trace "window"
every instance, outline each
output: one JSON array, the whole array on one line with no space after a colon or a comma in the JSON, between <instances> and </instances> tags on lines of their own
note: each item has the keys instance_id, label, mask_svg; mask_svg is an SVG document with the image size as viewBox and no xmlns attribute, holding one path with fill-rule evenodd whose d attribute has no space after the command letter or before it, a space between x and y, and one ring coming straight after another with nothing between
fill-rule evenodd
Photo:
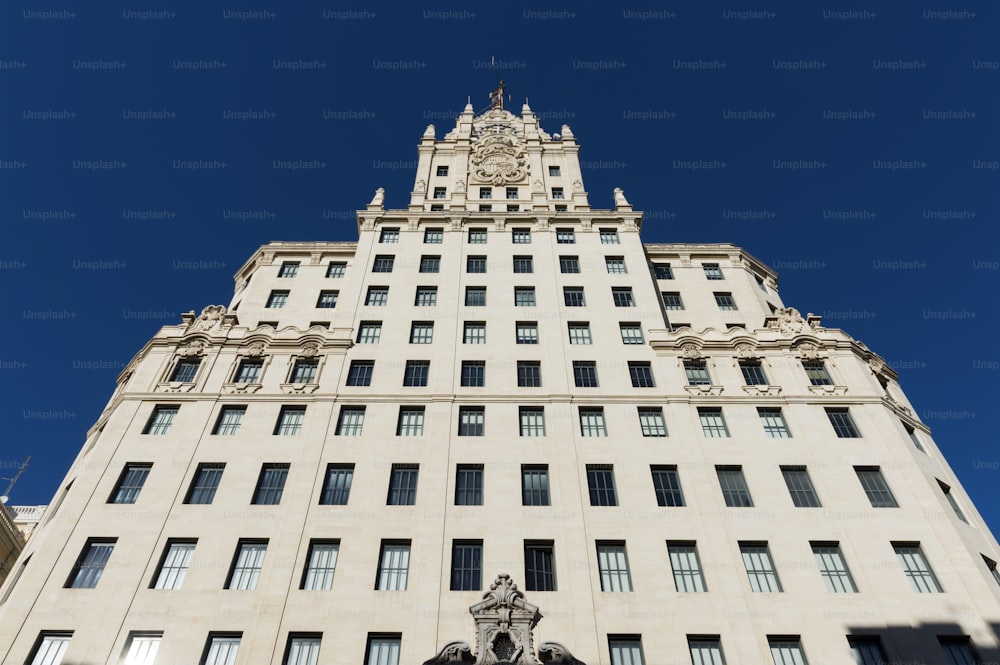
<instances>
[{"instance_id":1,"label":"window","mask_svg":"<svg viewBox=\"0 0 1000 665\"><path fill-rule=\"evenodd\" d=\"M733 467L717 466L716 469L718 478L726 506L731 507L754 507L741 467Z\"/></svg>"},{"instance_id":2,"label":"window","mask_svg":"<svg viewBox=\"0 0 1000 665\"><path fill-rule=\"evenodd\" d=\"M519 407L520 436L525 437L530 437L545 436L544 407Z\"/></svg>"},{"instance_id":3,"label":"window","mask_svg":"<svg viewBox=\"0 0 1000 665\"><path fill-rule=\"evenodd\" d=\"M868 499L873 507L878 508L886 507L893 508L898 507L898 504L882 474L879 467L855 467L855 471Z\"/></svg>"},{"instance_id":4,"label":"window","mask_svg":"<svg viewBox=\"0 0 1000 665\"><path fill-rule=\"evenodd\" d=\"M366 665L399 665L400 647L401 640L399 635L377 635L369 634L366 656Z\"/></svg>"},{"instance_id":5,"label":"window","mask_svg":"<svg viewBox=\"0 0 1000 665\"><path fill-rule=\"evenodd\" d=\"M520 307L532 307L536 305L536 300L534 287L514 287L514 305ZM531 343L537 343L537 335L536 337L536 342Z\"/></svg>"},{"instance_id":6,"label":"window","mask_svg":"<svg viewBox=\"0 0 1000 665\"><path fill-rule=\"evenodd\" d=\"M190 383L194 381L200 364L200 359L194 360L182 360L178 361L170 378L170 381L175 382Z\"/></svg>"},{"instance_id":7,"label":"window","mask_svg":"<svg viewBox=\"0 0 1000 665\"><path fill-rule=\"evenodd\" d=\"M483 387L485 384L485 361L462 361L460 385L464 387Z\"/></svg>"},{"instance_id":8,"label":"window","mask_svg":"<svg viewBox=\"0 0 1000 665\"><path fill-rule=\"evenodd\" d=\"M263 563L267 547L267 541L245 541L241 540L238 544L237 551L227 580L224 588L238 590L251 590L255 589Z\"/></svg>"},{"instance_id":9,"label":"window","mask_svg":"<svg viewBox=\"0 0 1000 665\"><path fill-rule=\"evenodd\" d=\"M661 292L661 297L665 310L683 310L684 306L679 292Z\"/></svg>"},{"instance_id":10,"label":"window","mask_svg":"<svg viewBox=\"0 0 1000 665\"><path fill-rule=\"evenodd\" d=\"M321 634L306 634L290 633L288 639L283 665L316 665L318 661L321 643Z\"/></svg>"},{"instance_id":11,"label":"window","mask_svg":"<svg viewBox=\"0 0 1000 665\"><path fill-rule=\"evenodd\" d=\"M554 549L553 541L529 541L524 542L525 564L525 589L531 591L556 591Z\"/></svg>"},{"instance_id":12,"label":"window","mask_svg":"<svg viewBox=\"0 0 1000 665\"><path fill-rule=\"evenodd\" d=\"M346 272L346 262L329 262L326 277L329 278L343 278Z\"/></svg>"},{"instance_id":13,"label":"window","mask_svg":"<svg viewBox=\"0 0 1000 665\"><path fill-rule=\"evenodd\" d=\"M838 438L860 438L861 436L847 408L825 408L826 412L832 426Z\"/></svg>"},{"instance_id":14,"label":"window","mask_svg":"<svg viewBox=\"0 0 1000 665\"><path fill-rule=\"evenodd\" d=\"M538 344L538 330L536 322L516 322L515 327L516 344Z\"/></svg>"},{"instance_id":15,"label":"window","mask_svg":"<svg viewBox=\"0 0 1000 665\"><path fill-rule=\"evenodd\" d=\"M513 272L516 274L533 273L533 258L530 256L513 256Z\"/></svg>"},{"instance_id":16,"label":"window","mask_svg":"<svg viewBox=\"0 0 1000 665\"><path fill-rule=\"evenodd\" d=\"M351 436L361 435L365 416L365 406L354 407L342 406L337 424L336 435Z\"/></svg>"},{"instance_id":17,"label":"window","mask_svg":"<svg viewBox=\"0 0 1000 665\"><path fill-rule=\"evenodd\" d=\"M948 637L940 636L938 640L941 647L947 657L949 665L981 665L982 662L974 650L969 637L965 636Z\"/></svg>"},{"instance_id":18,"label":"window","mask_svg":"<svg viewBox=\"0 0 1000 665\"><path fill-rule=\"evenodd\" d=\"M166 435L170 428L175 417L179 410L179 406L173 405L156 405L142 433L150 435Z\"/></svg>"},{"instance_id":19,"label":"window","mask_svg":"<svg viewBox=\"0 0 1000 665\"><path fill-rule=\"evenodd\" d=\"M75 563L71 574L65 585L66 588L95 588L100 579L115 546L116 538L107 539L91 538L86 543Z\"/></svg>"},{"instance_id":20,"label":"window","mask_svg":"<svg viewBox=\"0 0 1000 665\"><path fill-rule=\"evenodd\" d=\"M235 665L243 633L209 633L205 648L204 656L201 661L201 665Z\"/></svg>"},{"instance_id":21,"label":"window","mask_svg":"<svg viewBox=\"0 0 1000 665\"><path fill-rule=\"evenodd\" d=\"M213 431L213 435L235 435L240 427L243 418L246 412L246 406L224 406L221 409Z\"/></svg>"},{"instance_id":22,"label":"window","mask_svg":"<svg viewBox=\"0 0 1000 665\"><path fill-rule=\"evenodd\" d=\"M380 238L379 242L385 244L394 244L399 242L399 228L382 228L380 234Z\"/></svg>"},{"instance_id":23,"label":"window","mask_svg":"<svg viewBox=\"0 0 1000 665\"><path fill-rule=\"evenodd\" d=\"M782 466L781 472L794 505L798 507L822 507L805 466L796 467L788 466Z\"/></svg>"},{"instance_id":24,"label":"window","mask_svg":"<svg viewBox=\"0 0 1000 665\"><path fill-rule=\"evenodd\" d=\"M721 407L698 407L698 414L704 435L709 438L726 438L730 436L726 423L724 419Z\"/></svg>"},{"instance_id":25,"label":"window","mask_svg":"<svg viewBox=\"0 0 1000 665\"><path fill-rule=\"evenodd\" d=\"M374 261L372 271L374 273L390 273L393 271L394 263L394 255L376 255Z\"/></svg>"},{"instance_id":26,"label":"window","mask_svg":"<svg viewBox=\"0 0 1000 665\"><path fill-rule=\"evenodd\" d=\"M251 503L255 505L279 505L289 468L289 464L263 464Z\"/></svg>"},{"instance_id":27,"label":"window","mask_svg":"<svg viewBox=\"0 0 1000 665\"><path fill-rule=\"evenodd\" d=\"M616 307L634 307L635 305L633 294L631 288L627 287L613 287L612 292L613 300Z\"/></svg>"},{"instance_id":28,"label":"window","mask_svg":"<svg viewBox=\"0 0 1000 665\"><path fill-rule=\"evenodd\" d=\"M417 465L405 464L392 464L387 500L387 505L414 505L416 496L418 473L419 469Z\"/></svg>"},{"instance_id":29,"label":"window","mask_svg":"<svg viewBox=\"0 0 1000 665\"><path fill-rule=\"evenodd\" d=\"M396 436L422 436L423 432L425 411L424 407L400 407L396 432Z\"/></svg>"},{"instance_id":30,"label":"window","mask_svg":"<svg viewBox=\"0 0 1000 665\"><path fill-rule=\"evenodd\" d=\"M428 344L432 343L433 339L434 326L433 322L419 321L414 321L411 325L409 343L414 344Z\"/></svg>"},{"instance_id":31,"label":"window","mask_svg":"<svg viewBox=\"0 0 1000 665\"><path fill-rule=\"evenodd\" d=\"M437 299L437 286L419 286L416 288L414 306L435 306Z\"/></svg>"},{"instance_id":32,"label":"window","mask_svg":"<svg viewBox=\"0 0 1000 665\"><path fill-rule=\"evenodd\" d=\"M667 545L676 591L684 593L699 592L706 592L707 588L696 547L696 542L667 541Z\"/></svg>"},{"instance_id":33,"label":"window","mask_svg":"<svg viewBox=\"0 0 1000 665\"><path fill-rule=\"evenodd\" d=\"M451 578L450 590L481 590L482 586L481 580L482 572L482 541L453 540L452 549Z\"/></svg>"},{"instance_id":34,"label":"window","mask_svg":"<svg viewBox=\"0 0 1000 665\"><path fill-rule=\"evenodd\" d=\"M578 256L560 256L559 258L560 272L566 274L573 274L580 273L580 266Z\"/></svg>"},{"instance_id":35,"label":"window","mask_svg":"<svg viewBox=\"0 0 1000 665\"><path fill-rule=\"evenodd\" d=\"M439 273L440 269L440 256L423 255L420 260L419 269L419 273Z\"/></svg>"},{"instance_id":36,"label":"window","mask_svg":"<svg viewBox=\"0 0 1000 665\"><path fill-rule=\"evenodd\" d=\"M602 591L609 592L632 592L632 588L626 552L625 543L620 541L616 542L596 541L597 552Z\"/></svg>"},{"instance_id":37,"label":"window","mask_svg":"<svg viewBox=\"0 0 1000 665\"><path fill-rule=\"evenodd\" d=\"M374 365L374 360L353 360L350 365L347 380L347 386L370 386Z\"/></svg>"},{"instance_id":38,"label":"window","mask_svg":"<svg viewBox=\"0 0 1000 665\"><path fill-rule=\"evenodd\" d=\"M586 465L587 481L591 506L618 506L612 465Z\"/></svg>"},{"instance_id":39,"label":"window","mask_svg":"<svg viewBox=\"0 0 1000 665\"><path fill-rule=\"evenodd\" d=\"M470 228L468 232L468 244L486 244L487 240L487 230L483 228Z\"/></svg>"},{"instance_id":40,"label":"window","mask_svg":"<svg viewBox=\"0 0 1000 665\"><path fill-rule=\"evenodd\" d=\"M449 170L448 166L436 166L436 176L440 177L447 176Z\"/></svg>"},{"instance_id":41,"label":"window","mask_svg":"<svg viewBox=\"0 0 1000 665\"><path fill-rule=\"evenodd\" d=\"M465 296L465 306L486 306L486 287L466 287Z\"/></svg>"},{"instance_id":42,"label":"window","mask_svg":"<svg viewBox=\"0 0 1000 665\"><path fill-rule=\"evenodd\" d=\"M279 325L277 321L263 321L263 320L258 322L258 326L268 326L277 329Z\"/></svg>"},{"instance_id":43,"label":"window","mask_svg":"<svg viewBox=\"0 0 1000 665\"><path fill-rule=\"evenodd\" d=\"M315 384L319 365L317 359L301 358L295 360L290 378L292 383L307 384Z\"/></svg>"},{"instance_id":44,"label":"window","mask_svg":"<svg viewBox=\"0 0 1000 665\"><path fill-rule=\"evenodd\" d=\"M675 278L672 271L671 264L667 263L653 263L653 273L656 280L671 280Z\"/></svg>"},{"instance_id":45,"label":"window","mask_svg":"<svg viewBox=\"0 0 1000 665\"><path fill-rule=\"evenodd\" d=\"M518 187L506 187L505 189L506 199L518 199Z\"/></svg>"},{"instance_id":46,"label":"window","mask_svg":"<svg viewBox=\"0 0 1000 665\"><path fill-rule=\"evenodd\" d=\"M684 322L685 323L679 322L670 322L670 328L671 332L677 332L684 328L690 328L691 324Z\"/></svg>"},{"instance_id":47,"label":"window","mask_svg":"<svg viewBox=\"0 0 1000 665\"><path fill-rule=\"evenodd\" d=\"M737 311L737 307L731 293L717 292L713 294L720 311Z\"/></svg>"},{"instance_id":48,"label":"window","mask_svg":"<svg viewBox=\"0 0 1000 665\"><path fill-rule=\"evenodd\" d=\"M127 463L124 468L107 503L122 504L135 504L140 493L152 467L150 463Z\"/></svg>"},{"instance_id":49,"label":"window","mask_svg":"<svg viewBox=\"0 0 1000 665\"><path fill-rule=\"evenodd\" d=\"M306 406L282 406L279 415L274 431L274 435L296 435L300 433L303 425Z\"/></svg>"},{"instance_id":50,"label":"window","mask_svg":"<svg viewBox=\"0 0 1000 665\"><path fill-rule=\"evenodd\" d=\"M455 505L483 505L483 465L479 464L471 465L458 465L456 473Z\"/></svg>"},{"instance_id":51,"label":"window","mask_svg":"<svg viewBox=\"0 0 1000 665\"><path fill-rule=\"evenodd\" d=\"M598 387L598 382L596 366L596 362L592 361L573 361L574 382L577 387Z\"/></svg>"},{"instance_id":52,"label":"window","mask_svg":"<svg viewBox=\"0 0 1000 665\"><path fill-rule=\"evenodd\" d=\"M663 413L661 407L638 407L638 415L643 437L667 437L667 432Z\"/></svg>"},{"instance_id":53,"label":"window","mask_svg":"<svg viewBox=\"0 0 1000 665\"><path fill-rule=\"evenodd\" d=\"M158 572L153 585L154 589L176 590L181 588L196 546L196 541L168 541L163 555L161 559Z\"/></svg>"},{"instance_id":54,"label":"window","mask_svg":"<svg viewBox=\"0 0 1000 665\"><path fill-rule=\"evenodd\" d=\"M718 263L705 263L702 267L707 280L717 281L725 279Z\"/></svg>"},{"instance_id":55,"label":"window","mask_svg":"<svg viewBox=\"0 0 1000 665\"><path fill-rule=\"evenodd\" d=\"M520 209L517 205L513 204L508 204L506 207L506 211L509 212L516 212Z\"/></svg>"},{"instance_id":56,"label":"window","mask_svg":"<svg viewBox=\"0 0 1000 665\"><path fill-rule=\"evenodd\" d=\"M153 665L162 639L162 633L143 633L133 632L129 634L127 644L127 651L123 663L126 665Z\"/></svg>"},{"instance_id":57,"label":"window","mask_svg":"<svg viewBox=\"0 0 1000 665\"><path fill-rule=\"evenodd\" d=\"M522 465L521 469L522 479L522 506L546 506L550 505L548 470L547 465L540 466Z\"/></svg>"},{"instance_id":58,"label":"window","mask_svg":"<svg viewBox=\"0 0 1000 665\"><path fill-rule=\"evenodd\" d=\"M282 308L286 305L289 293L287 290L272 290L270 293L265 306L267 308Z\"/></svg>"},{"instance_id":59,"label":"window","mask_svg":"<svg viewBox=\"0 0 1000 665\"><path fill-rule=\"evenodd\" d=\"M638 323L631 323L619 322L622 343L628 345L639 345L644 344L644 339L640 324Z\"/></svg>"},{"instance_id":60,"label":"window","mask_svg":"<svg viewBox=\"0 0 1000 665\"><path fill-rule=\"evenodd\" d=\"M552 199L560 200L565 199L563 187L553 187L551 190L551 195Z\"/></svg>"},{"instance_id":61,"label":"window","mask_svg":"<svg viewBox=\"0 0 1000 665\"><path fill-rule=\"evenodd\" d=\"M639 388L648 388L655 387L655 383L653 377L650 363L646 362L629 362L628 365L632 386Z\"/></svg>"},{"instance_id":62,"label":"window","mask_svg":"<svg viewBox=\"0 0 1000 665\"><path fill-rule=\"evenodd\" d=\"M585 306L584 289L581 287L564 287L564 302L567 307L581 307Z\"/></svg>"},{"instance_id":63,"label":"window","mask_svg":"<svg viewBox=\"0 0 1000 665\"><path fill-rule=\"evenodd\" d=\"M808 665L798 637L769 637L768 642L774 665Z\"/></svg>"},{"instance_id":64,"label":"window","mask_svg":"<svg viewBox=\"0 0 1000 665\"><path fill-rule=\"evenodd\" d=\"M607 435L603 407L579 407L579 415L582 437L606 437Z\"/></svg>"},{"instance_id":65,"label":"window","mask_svg":"<svg viewBox=\"0 0 1000 665\"><path fill-rule=\"evenodd\" d=\"M382 541L376 590L403 591L407 589L408 566L410 555L410 541Z\"/></svg>"},{"instance_id":66,"label":"window","mask_svg":"<svg viewBox=\"0 0 1000 665\"><path fill-rule=\"evenodd\" d=\"M558 204L554 206L555 210L555 212L566 212L567 210L567 206L565 205L558 205Z\"/></svg>"},{"instance_id":67,"label":"window","mask_svg":"<svg viewBox=\"0 0 1000 665\"><path fill-rule=\"evenodd\" d=\"M911 441L917 449L922 452L926 453L926 451L921 443L919 438L914 429L910 426L905 423L902 423L904 428L908 435Z\"/></svg>"},{"instance_id":68,"label":"window","mask_svg":"<svg viewBox=\"0 0 1000 665\"><path fill-rule=\"evenodd\" d=\"M189 504L211 504L213 500L225 467L224 463L203 463L198 465L191 485L184 503Z\"/></svg>"},{"instance_id":69,"label":"window","mask_svg":"<svg viewBox=\"0 0 1000 665\"><path fill-rule=\"evenodd\" d=\"M484 407L459 407L459 425L458 436L484 436L484 424L485 412Z\"/></svg>"},{"instance_id":70,"label":"window","mask_svg":"<svg viewBox=\"0 0 1000 665\"><path fill-rule=\"evenodd\" d=\"M803 367L809 380L811 385L833 385L833 381L822 360L807 360L802 362Z\"/></svg>"},{"instance_id":71,"label":"window","mask_svg":"<svg viewBox=\"0 0 1000 665\"><path fill-rule=\"evenodd\" d=\"M725 665L725 659L719 636L688 636L688 645L691 658L693 665Z\"/></svg>"},{"instance_id":72,"label":"window","mask_svg":"<svg viewBox=\"0 0 1000 665\"><path fill-rule=\"evenodd\" d=\"M958 518L963 522L968 523L967 519L951 492L951 488L940 480L936 480L939 486L946 499Z\"/></svg>"},{"instance_id":73,"label":"window","mask_svg":"<svg viewBox=\"0 0 1000 665\"><path fill-rule=\"evenodd\" d=\"M316 327L320 327L328 329L330 328L330 321L310 321L308 325L309 328Z\"/></svg>"},{"instance_id":74,"label":"window","mask_svg":"<svg viewBox=\"0 0 1000 665\"><path fill-rule=\"evenodd\" d=\"M893 543L893 547L902 568L914 591L921 593L941 593L943 590L928 563L918 543Z\"/></svg>"},{"instance_id":75,"label":"window","mask_svg":"<svg viewBox=\"0 0 1000 665\"><path fill-rule=\"evenodd\" d=\"M512 229L512 244L531 244L531 231L528 229Z\"/></svg>"},{"instance_id":76,"label":"window","mask_svg":"<svg viewBox=\"0 0 1000 665\"><path fill-rule=\"evenodd\" d=\"M706 360L684 360L683 364L688 385L711 385L711 378L708 371Z\"/></svg>"},{"instance_id":77,"label":"window","mask_svg":"<svg viewBox=\"0 0 1000 665\"><path fill-rule=\"evenodd\" d=\"M883 648L879 637L875 636L867 636L861 637L849 636L848 641L851 651L857 665L888 665L888 659Z\"/></svg>"},{"instance_id":78,"label":"window","mask_svg":"<svg viewBox=\"0 0 1000 665\"><path fill-rule=\"evenodd\" d=\"M540 371L540 362L536 361L517 361L517 385L520 387L539 387L542 385Z\"/></svg>"},{"instance_id":79,"label":"window","mask_svg":"<svg viewBox=\"0 0 1000 665\"><path fill-rule=\"evenodd\" d=\"M404 371L403 387L423 387L428 385L428 378L430 361L416 361L412 360L407 362Z\"/></svg>"},{"instance_id":80,"label":"window","mask_svg":"<svg viewBox=\"0 0 1000 665\"><path fill-rule=\"evenodd\" d=\"M765 434L770 438L791 438L790 432L784 419L780 408L758 408L757 411Z\"/></svg>"},{"instance_id":81,"label":"window","mask_svg":"<svg viewBox=\"0 0 1000 665\"><path fill-rule=\"evenodd\" d=\"M479 199L492 199L492 187L479 187Z\"/></svg>"},{"instance_id":82,"label":"window","mask_svg":"<svg viewBox=\"0 0 1000 665\"><path fill-rule=\"evenodd\" d=\"M768 385L768 381L760 361L756 360L740 360L739 365L746 385Z\"/></svg>"},{"instance_id":83,"label":"window","mask_svg":"<svg viewBox=\"0 0 1000 665\"><path fill-rule=\"evenodd\" d=\"M487 265L487 260L485 256L469 256L467 258L466 273L486 273Z\"/></svg>"},{"instance_id":84,"label":"window","mask_svg":"<svg viewBox=\"0 0 1000 665\"><path fill-rule=\"evenodd\" d=\"M433 192L433 198L437 200L444 199L446 198L446 187L434 187Z\"/></svg>"},{"instance_id":85,"label":"window","mask_svg":"<svg viewBox=\"0 0 1000 665\"><path fill-rule=\"evenodd\" d=\"M616 229L600 229L599 234L601 244L620 244L619 236Z\"/></svg>"},{"instance_id":86,"label":"window","mask_svg":"<svg viewBox=\"0 0 1000 665\"><path fill-rule=\"evenodd\" d=\"M781 592L782 589L766 542L759 543L749 542L740 542L740 549L743 560L753 592Z\"/></svg>"},{"instance_id":87,"label":"window","mask_svg":"<svg viewBox=\"0 0 1000 665\"><path fill-rule=\"evenodd\" d=\"M548 176L560 176L561 174L560 166L548 166Z\"/></svg>"},{"instance_id":88,"label":"window","mask_svg":"<svg viewBox=\"0 0 1000 665\"><path fill-rule=\"evenodd\" d=\"M389 287L385 286L369 286L366 295L365 305L370 306L386 306L388 298Z\"/></svg>"},{"instance_id":89,"label":"window","mask_svg":"<svg viewBox=\"0 0 1000 665\"><path fill-rule=\"evenodd\" d=\"M651 465L651 474L658 506L663 507L683 507L685 504L676 466Z\"/></svg>"},{"instance_id":90,"label":"window","mask_svg":"<svg viewBox=\"0 0 1000 665\"><path fill-rule=\"evenodd\" d=\"M427 228L424 232L424 244L443 244L443 229L439 228Z\"/></svg>"},{"instance_id":91,"label":"window","mask_svg":"<svg viewBox=\"0 0 1000 665\"><path fill-rule=\"evenodd\" d=\"M575 231L570 228L562 228L556 230L556 238L557 244L575 244Z\"/></svg>"},{"instance_id":92,"label":"window","mask_svg":"<svg viewBox=\"0 0 1000 665\"><path fill-rule=\"evenodd\" d=\"M585 322L568 322L569 343L573 344L588 345L592 343L589 323Z\"/></svg>"},{"instance_id":93,"label":"window","mask_svg":"<svg viewBox=\"0 0 1000 665\"><path fill-rule=\"evenodd\" d=\"M432 204L430 207L430 211L435 212L441 212L444 210L444 206L441 204Z\"/></svg>"},{"instance_id":94,"label":"window","mask_svg":"<svg viewBox=\"0 0 1000 665\"><path fill-rule=\"evenodd\" d=\"M326 469L325 477L319 502L320 505L347 505L353 479L354 464L329 464Z\"/></svg>"},{"instance_id":95,"label":"window","mask_svg":"<svg viewBox=\"0 0 1000 665\"><path fill-rule=\"evenodd\" d=\"M624 257L610 257L605 257L607 272L610 274L623 274L627 273Z\"/></svg>"},{"instance_id":96,"label":"window","mask_svg":"<svg viewBox=\"0 0 1000 665\"><path fill-rule=\"evenodd\" d=\"M479 321L474 322L466 321L463 327L463 344L486 344L486 323Z\"/></svg>"},{"instance_id":97,"label":"window","mask_svg":"<svg viewBox=\"0 0 1000 665\"><path fill-rule=\"evenodd\" d=\"M31 654L30 665L60 665L71 640L72 632L59 633L49 632L42 632L39 637Z\"/></svg>"},{"instance_id":98,"label":"window","mask_svg":"<svg viewBox=\"0 0 1000 665\"><path fill-rule=\"evenodd\" d=\"M239 364L234 378L234 382L239 383L257 383L263 366L263 361L258 359L242 359Z\"/></svg>"},{"instance_id":99,"label":"window","mask_svg":"<svg viewBox=\"0 0 1000 665\"><path fill-rule=\"evenodd\" d=\"M839 544L835 542L831 543L813 542L811 545L814 556L828 592L835 593L857 593L857 588L840 550Z\"/></svg>"}]
</instances>

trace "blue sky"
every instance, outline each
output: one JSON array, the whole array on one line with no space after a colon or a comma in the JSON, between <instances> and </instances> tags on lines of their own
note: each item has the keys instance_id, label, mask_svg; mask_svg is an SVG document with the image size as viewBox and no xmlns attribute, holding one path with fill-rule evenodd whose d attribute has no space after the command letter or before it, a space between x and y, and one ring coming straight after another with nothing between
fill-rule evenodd
<instances>
[{"instance_id":1,"label":"blue sky","mask_svg":"<svg viewBox=\"0 0 1000 665\"><path fill-rule=\"evenodd\" d=\"M647 215L643 233L646 242L733 242L777 269L784 301L858 337L899 371L901 384L995 534L1000 530L1000 439L1000 353L996 350L1000 307L1000 196L1000 11L995 3L974 1L946 11L901 2L844 8L779 3L749 8L714 2L616 8L569 4L541 9L518 6L395 7L377 3L340 7L316 2L222 7L190 2L69 8L14 0L0 9L0 298L0 476L10 477L26 455L33 461L10 496L13 504L47 503L114 387L115 376L160 325L179 323L179 312L230 301L233 273L259 245L272 240L355 240L354 212L385 186L388 207L406 206L420 136L429 122L446 132L470 95L477 111L485 108L499 68L517 109L526 97L548 132L569 124L578 138L592 205L609 208L616 185ZM275 168L275 162L297 160L315 168Z\"/></svg>"}]
</instances>

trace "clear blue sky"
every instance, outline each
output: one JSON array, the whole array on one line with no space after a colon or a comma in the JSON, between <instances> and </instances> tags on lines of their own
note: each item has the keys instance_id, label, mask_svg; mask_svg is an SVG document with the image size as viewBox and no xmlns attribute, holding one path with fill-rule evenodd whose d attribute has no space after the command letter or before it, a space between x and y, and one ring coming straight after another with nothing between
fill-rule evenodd
<instances>
[{"instance_id":1,"label":"clear blue sky","mask_svg":"<svg viewBox=\"0 0 1000 665\"><path fill-rule=\"evenodd\" d=\"M610 207L612 187L621 186L637 209L649 211L643 235L647 242L733 242L778 269L784 301L854 335L898 369L903 388L995 533L1000 525L1000 408L998 193L1000 189L1000 41L997 3L973 1L942 13L899 2L846 11L783 2L746 13L716 2L677 4L663 10L566 5L542 9L464 3L448 10L361 3L342 10L329 3L257 4L244 14L202 2L161 3L146 11L106 3L66 10L15 0L0 9L0 238L0 476L11 476L18 461L31 454L32 464L12 493L13 504L47 503L114 387L116 375L160 325L179 323L179 312L230 301L233 273L259 245L272 240L355 240L354 214L381 185L390 207L406 206L419 137L429 122L446 132L470 95L478 111L497 82L488 62L495 57L517 110L526 97L550 133L568 123L581 143L587 189L597 207ZM319 168L275 169L274 160L317 162ZM256 219L233 218L232 211L254 211ZM193 170L199 159L217 168Z\"/></svg>"}]
</instances>

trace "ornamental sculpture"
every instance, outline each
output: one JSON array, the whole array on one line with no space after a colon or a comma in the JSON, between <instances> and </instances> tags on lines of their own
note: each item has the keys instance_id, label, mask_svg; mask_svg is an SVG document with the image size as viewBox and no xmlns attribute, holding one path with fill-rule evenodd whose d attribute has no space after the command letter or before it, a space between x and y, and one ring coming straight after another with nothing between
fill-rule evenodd
<instances>
[{"instance_id":1,"label":"ornamental sculpture","mask_svg":"<svg viewBox=\"0 0 1000 665\"><path fill-rule=\"evenodd\" d=\"M527 168L522 149L518 141L511 134L491 133L484 136L477 141L470 159L473 177L480 182L486 182L496 185L502 185L523 181L527 175Z\"/></svg>"}]
</instances>

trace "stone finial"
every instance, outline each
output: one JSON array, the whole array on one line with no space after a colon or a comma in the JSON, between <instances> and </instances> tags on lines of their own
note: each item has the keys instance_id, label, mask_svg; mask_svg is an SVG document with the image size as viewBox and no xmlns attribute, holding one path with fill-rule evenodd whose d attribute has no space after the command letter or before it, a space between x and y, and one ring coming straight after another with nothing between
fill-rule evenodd
<instances>
[{"instance_id":1,"label":"stone finial","mask_svg":"<svg viewBox=\"0 0 1000 665\"><path fill-rule=\"evenodd\" d=\"M573 139L574 135L572 131L569 126L564 124L561 130L561 136L565 139Z\"/></svg>"},{"instance_id":2,"label":"stone finial","mask_svg":"<svg viewBox=\"0 0 1000 665\"><path fill-rule=\"evenodd\" d=\"M368 205L369 207L382 208L384 204L384 196L385 192L384 188L378 188L375 193L371 201Z\"/></svg>"},{"instance_id":3,"label":"stone finial","mask_svg":"<svg viewBox=\"0 0 1000 665\"><path fill-rule=\"evenodd\" d=\"M614 188L614 196L615 210L631 210L632 206L626 198L621 188Z\"/></svg>"},{"instance_id":4,"label":"stone finial","mask_svg":"<svg viewBox=\"0 0 1000 665\"><path fill-rule=\"evenodd\" d=\"M435 139L435 127L433 124L429 124L425 130L423 138Z\"/></svg>"}]
</instances>

